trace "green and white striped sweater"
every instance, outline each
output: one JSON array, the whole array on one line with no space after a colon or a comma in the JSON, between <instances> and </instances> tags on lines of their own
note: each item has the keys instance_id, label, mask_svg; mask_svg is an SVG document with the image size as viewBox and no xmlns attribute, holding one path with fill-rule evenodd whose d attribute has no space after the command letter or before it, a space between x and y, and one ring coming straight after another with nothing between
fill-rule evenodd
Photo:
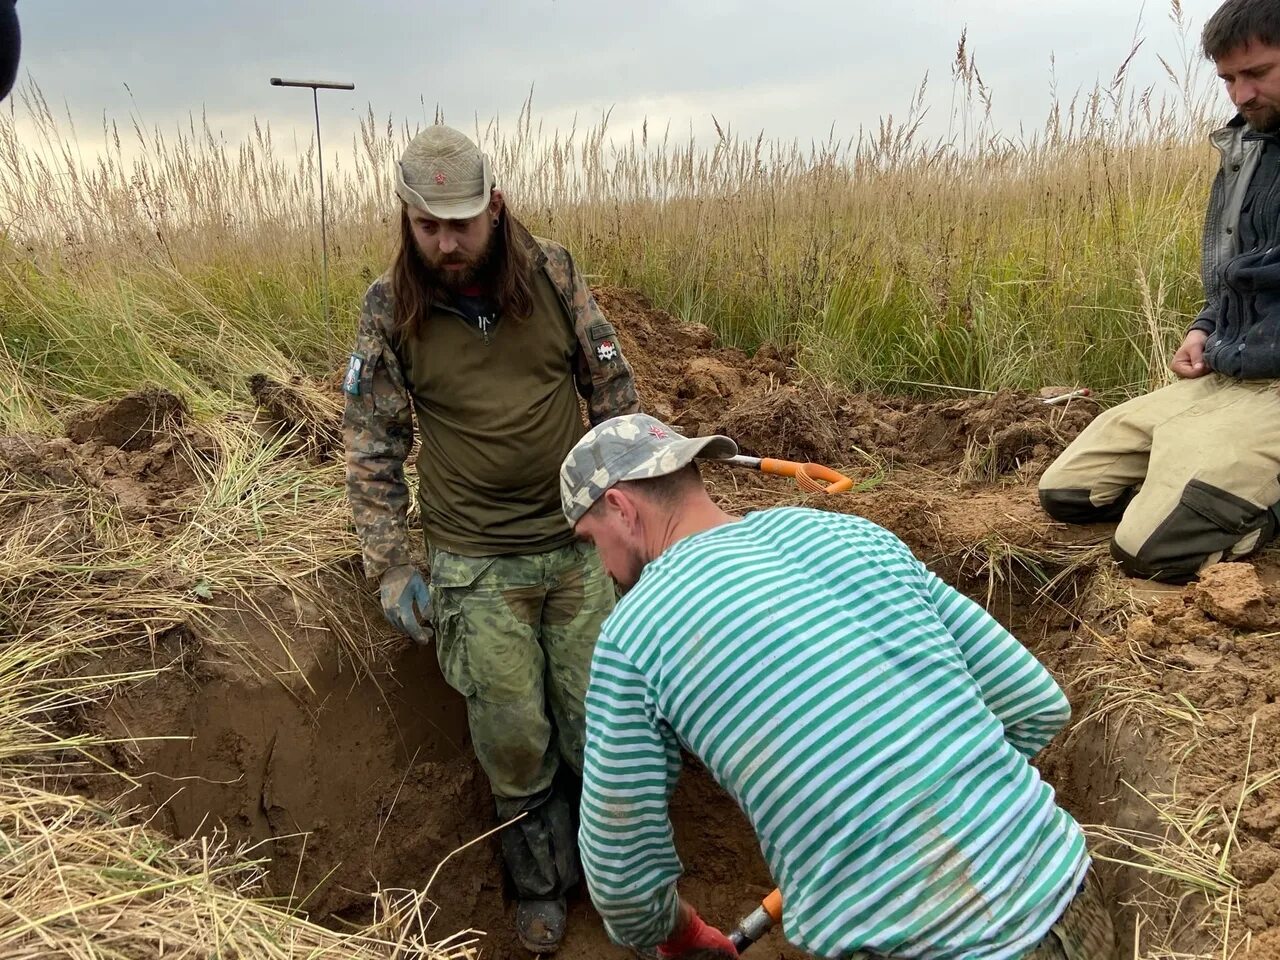
<instances>
[{"instance_id":1,"label":"green and white striped sweater","mask_svg":"<svg viewBox=\"0 0 1280 960\"><path fill-rule=\"evenodd\" d=\"M866 953L897 958L1015 958L1032 948L1067 906L1089 863L1081 831L1028 761L1066 724L1069 705L1046 669L984 610L937 579L892 534L863 519L807 509L775 509L684 538L655 560L605 623L595 651L588 694L581 851L592 897L615 941L647 947L666 939L674 925L680 864L673 843L667 803L681 769L681 747L696 755L748 815L784 900L784 932L791 942L821 957L846 958Z\"/></svg>"}]
</instances>

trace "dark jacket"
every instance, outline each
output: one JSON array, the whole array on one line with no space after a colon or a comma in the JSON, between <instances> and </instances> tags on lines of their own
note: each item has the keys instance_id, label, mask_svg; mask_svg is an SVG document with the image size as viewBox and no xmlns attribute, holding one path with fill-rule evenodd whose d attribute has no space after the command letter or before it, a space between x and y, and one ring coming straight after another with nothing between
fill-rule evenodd
<instances>
[{"instance_id":1,"label":"dark jacket","mask_svg":"<svg viewBox=\"0 0 1280 960\"><path fill-rule=\"evenodd\" d=\"M1206 363L1216 372L1240 379L1280 378L1280 248L1273 247L1260 251L1238 255L1228 262L1221 278L1218 317L1205 348Z\"/></svg>"},{"instance_id":2,"label":"dark jacket","mask_svg":"<svg viewBox=\"0 0 1280 960\"><path fill-rule=\"evenodd\" d=\"M1221 155L1221 165L1211 189L1202 244L1202 276L1207 302L1190 328L1210 334L1205 346L1205 361L1214 372L1242 379L1280 378L1280 310L1276 301L1280 290L1280 257L1270 250L1240 251L1240 215L1251 180L1258 170L1261 147L1259 140L1246 138L1247 125L1239 115L1226 126L1214 132L1210 139Z\"/></svg>"}]
</instances>

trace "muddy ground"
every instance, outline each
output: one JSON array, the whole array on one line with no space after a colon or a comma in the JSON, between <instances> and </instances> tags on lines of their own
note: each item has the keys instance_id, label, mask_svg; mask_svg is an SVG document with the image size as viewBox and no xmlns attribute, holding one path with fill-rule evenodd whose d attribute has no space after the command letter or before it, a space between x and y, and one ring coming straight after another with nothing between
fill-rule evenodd
<instances>
[{"instance_id":1,"label":"muddy ground","mask_svg":"<svg viewBox=\"0 0 1280 960\"><path fill-rule=\"evenodd\" d=\"M630 293L602 289L599 303L618 327L647 409L690 434L722 432L737 438L745 453L822 462L845 470L860 486L839 498L806 497L789 481L717 466L705 471L716 498L738 511L802 502L866 516L899 534L933 569L986 604L1052 668L1085 724L1053 746L1041 763L1066 805L1087 822L1151 829L1160 821L1131 791L1174 791L1183 803L1233 812L1213 833L1259 957L1280 944L1280 787L1256 777L1280 766L1276 695L1280 690L1280 593L1271 567L1231 564L1184 591L1136 591L1109 572L1104 529L1070 529L1047 521L1036 505L1034 478L1098 411L1088 399L1050 407L1038 396L1005 394L923 400L848 394L801 375L787 356L767 348L754 355L716 347L708 330L679 322ZM183 836L222 827L272 860L271 893L293 897L321 921L338 925L368 921L373 889L421 886L434 875L430 896L440 909L431 927L441 939L461 929L484 930L483 957L519 957L492 840L455 852L492 826L489 797L470 752L462 701L441 679L433 654L390 636L369 588L354 585L355 553L332 576L326 606L302 603L283 589L244 599L223 597L219 615L100 652L97 667L121 670L158 663L169 665L155 681L126 686L77 721L112 738L139 738L109 758L137 782L130 795L165 830ZM0 472L33 487L81 484L113 496L124 517L163 541L181 527L196 480L191 458L218 456L179 399L155 391L74 415L64 438L0 437ZM772 887L753 837L737 808L692 764L675 799L673 817L687 873L682 890L712 922L728 927ZM263 436L291 428L299 441L287 454L322 463L339 455L334 403L316 402L292 385L254 378ZM629 956L608 943L588 904L579 897L562 957L575 960ZM333 617L390 652L357 670L334 636ZM1135 870L1105 868L1114 901L1153 895ZM1187 904L1179 948L1201 946L1203 903ZM775 934L750 954L764 959L801 957ZM80 780L77 788L103 794L119 784L99 777ZM1117 916L1129 936L1134 911L1117 906ZM19 518L0 515L0 535ZM1168 920L1158 900L1148 915Z\"/></svg>"}]
</instances>

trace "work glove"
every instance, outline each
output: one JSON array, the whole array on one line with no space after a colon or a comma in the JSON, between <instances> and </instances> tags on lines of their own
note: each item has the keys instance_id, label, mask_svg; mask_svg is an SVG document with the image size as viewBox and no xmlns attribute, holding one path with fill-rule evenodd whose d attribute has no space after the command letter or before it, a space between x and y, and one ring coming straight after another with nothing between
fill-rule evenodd
<instances>
[{"instance_id":1,"label":"work glove","mask_svg":"<svg viewBox=\"0 0 1280 960\"><path fill-rule=\"evenodd\" d=\"M705 950L718 951L729 957L739 957L738 952L726 935L716 928L707 924L692 907L682 903L681 920L672 936L657 948L658 957L667 958L677 958L696 950Z\"/></svg>"},{"instance_id":2,"label":"work glove","mask_svg":"<svg viewBox=\"0 0 1280 960\"><path fill-rule=\"evenodd\" d=\"M410 563L391 567L382 575L380 583L380 599L385 618L392 625L412 638L416 643L424 645L429 643L433 637L432 610L428 588L419 570Z\"/></svg>"}]
</instances>

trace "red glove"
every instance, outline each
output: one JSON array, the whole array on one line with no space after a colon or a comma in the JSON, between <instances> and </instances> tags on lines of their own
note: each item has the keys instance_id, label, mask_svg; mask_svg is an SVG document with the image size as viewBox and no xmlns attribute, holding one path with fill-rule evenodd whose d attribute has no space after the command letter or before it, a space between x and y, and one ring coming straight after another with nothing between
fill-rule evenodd
<instances>
[{"instance_id":1,"label":"red glove","mask_svg":"<svg viewBox=\"0 0 1280 960\"><path fill-rule=\"evenodd\" d=\"M720 951L730 957L739 957L738 952L726 935L716 928L707 924L692 907L684 906L680 923L671 937L659 946L657 952L661 958L675 958L697 949Z\"/></svg>"}]
</instances>

